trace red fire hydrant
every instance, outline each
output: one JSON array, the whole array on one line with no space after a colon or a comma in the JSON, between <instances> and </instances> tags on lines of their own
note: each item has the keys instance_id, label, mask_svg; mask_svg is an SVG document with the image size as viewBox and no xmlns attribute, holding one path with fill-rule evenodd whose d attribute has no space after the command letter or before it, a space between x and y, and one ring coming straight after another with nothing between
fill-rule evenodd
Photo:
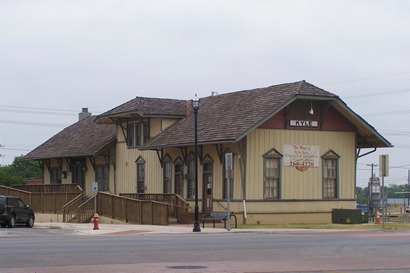
<instances>
[{"instance_id":1,"label":"red fire hydrant","mask_svg":"<svg viewBox=\"0 0 410 273\"><path fill-rule=\"evenodd\" d=\"M94 215L95 216L93 216L91 221L93 222L94 226L93 230L99 230L99 216L96 212Z\"/></svg>"}]
</instances>

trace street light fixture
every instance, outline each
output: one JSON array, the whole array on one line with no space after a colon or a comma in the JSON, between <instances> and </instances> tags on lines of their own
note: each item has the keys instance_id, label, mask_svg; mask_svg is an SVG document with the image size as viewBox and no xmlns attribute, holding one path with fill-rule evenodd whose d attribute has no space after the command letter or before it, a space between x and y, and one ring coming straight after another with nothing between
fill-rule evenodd
<instances>
[{"instance_id":1,"label":"street light fixture","mask_svg":"<svg viewBox=\"0 0 410 273\"><path fill-rule=\"evenodd\" d=\"M193 232L200 232L201 230L199 222L199 218L198 197L198 124L197 119L199 107L199 99L198 99L196 94L195 93L195 97L192 101L192 107L194 111L194 116L195 118L194 122L195 126L194 130L195 136L195 145L194 143L195 149L195 218L194 223Z\"/></svg>"}]
</instances>

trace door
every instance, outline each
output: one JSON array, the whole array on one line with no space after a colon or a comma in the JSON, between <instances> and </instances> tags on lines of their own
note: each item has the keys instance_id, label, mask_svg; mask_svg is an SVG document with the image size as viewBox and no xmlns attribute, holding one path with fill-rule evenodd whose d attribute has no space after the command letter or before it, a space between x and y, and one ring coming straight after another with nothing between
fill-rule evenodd
<instances>
[{"instance_id":1,"label":"door","mask_svg":"<svg viewBox=\"0 0 410 273\"><path fill-rule=\"evenodd\" d=\"M72 183L74 184L78 184L84 191L85 189L85 179L84 170L85 166L82 159L76 159L71 161L72 165Z\"/></svg>"},{"instance_id":2,"label":"door","mask_svg":"<svg viewBox=\"0 0 410 273\"><path fill-rule=\"evenodd\" d=\"M175 166L174 176L175 186L175 194L177 194L183 197L183 166L182 164L178 164L176 165Z\"/></svg>"},{"instance_id":3,"label":"door","mask_svg":"<svg viewBox=\"0 0 410 273\"><path fill-rule=\"evenodd\" d=\"M107 165L96 165L95 168L95 181L98 182L98 191L109 191L109 169Z\"/></svg>"},{"instance_id":4,"label":"door","mask_svg":"<svg viewBox=\"0 0 410 273\"><path fill-rule=\"evenodd\" d=\"M210 212L212 211L213 193L213 163L211 162L204 162L203 167L203 182L204 190L203 201L204 199L203 206L203 212Z\"/></svg>"}]
</instances>

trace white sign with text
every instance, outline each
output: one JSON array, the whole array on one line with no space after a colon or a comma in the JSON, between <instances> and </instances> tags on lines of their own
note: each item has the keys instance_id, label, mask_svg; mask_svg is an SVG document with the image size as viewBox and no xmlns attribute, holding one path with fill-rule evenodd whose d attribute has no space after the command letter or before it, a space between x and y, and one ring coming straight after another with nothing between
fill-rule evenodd
<instances>
[{"instance_id":1,"label":"white sign with text","mask_svg":"<svg viewBox=\"0 0 410 273\"><path fill-rule=\"evenodd\" d=\"M284 144L284 166L291 167L300 167L304 168L315 167L319 167L320 155L319 150L319 146L301 145L290 145Z\"/></svg>"}]
</instances>

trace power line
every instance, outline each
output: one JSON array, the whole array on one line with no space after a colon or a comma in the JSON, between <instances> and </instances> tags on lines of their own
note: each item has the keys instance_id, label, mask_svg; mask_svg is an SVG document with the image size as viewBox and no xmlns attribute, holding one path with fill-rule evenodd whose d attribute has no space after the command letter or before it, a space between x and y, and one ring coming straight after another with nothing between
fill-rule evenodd
<instances>
[{"instance_id":1,"label":"power line","mask_svg":"<svg viewBox=\"0 0 410 273\"><path fill-rule=\"evenodd\" d=\"M1 108L5 108L26 109L34 110L47 111L67 112L72 112L74 113L78 111L72 110L57 109L53 108L42 108L28 107L14 106L10 106L0 105Z\"/></svg>"},{"instance_id":2,"label":"power line","mask_svg":"<svg viewBox=\"0 0 410 273\"><path fill-rule=\"evenodd\" d=\"M410 92L410 89L400 89L402 90L390 91L386 91L375 93L370 93L357 95L344 97L346 99L350 99L365 98L369 97L378 96L388 95L402 93L406 93Z\"/></svg>"},{"instance_id":3,"label":"power line","mask_svg":"<svg viewBox=\"0 0 410 273\"><path fill-rule=\"evenodd\" d=\"M25 151L28 152L33 150L31 149L25 149L11 148L2 148L2 150L17 151Z\"/></svg>"},{"instance_id":4,"label":"power line","mask_svg":"<svg viewBox=\"0 0 410 273\"><path fill-rule=\"evenodd\" d=\"M388 77L391 77L403 75L410 74L410 72L400 72L402 73L397 73L381 75L377 76L372 76L361 78L354 79L341 81L335 82L323 83L323 85L327 84L330 85L344 83L355 82L359 81L363 81L372 79L376 79Z\"/></svg>"},{"instance_id":5,"label":"power line","mask_svg":"<svg viewBox=\"0 0 410 273\"><path fill-rule=\"evenodd\" d=\"M68 115L75 115L79 113L78 110L59 109L53 108L42 108L30 107L12 106L0 105L0 108L6 108L4 109L0 109L0 111L11 112L35 113L49 114ZM101 112L96 112L96 114L99 114L103 112Z\"/></svg>"},{"instance_id":6,"label":"power line","mask_svg":"<svg viewBox=\"0 0 410 273\"><path fill-rule=\"evenodd\" d=\"M52 127L66 127L69 125L65 124L60 124L48 123L30 122L17 121L7 120L0 120L0 123L14 124L21 125L39 126Z\"/></svg>"},{"instance_id":7,"label":"power line","mask_svg":"<svg viewBox=\"0 0 410 273\"><path fill-rule=\"evenodd\" d=\"M399 115L406 114L410 113L410 110L401 110L397 111L385 112L369 114L365 114L362 116L373 116L373 117L377 116L394 115Z\"/></svg>"},{"instance_id":8,"label":"power line","mask_svg":"<svg viewBox=\"0 0 410 273\"><path fill-rule=\"evenodd\" d=\"M24 110L6 109L5 109L0 109L1 112L6 112L23 113L35 114L52 115L70 116L74 116L77 115L73 113L69 113L51 112L40 111Z\"/></svg>"}]
</instances>

